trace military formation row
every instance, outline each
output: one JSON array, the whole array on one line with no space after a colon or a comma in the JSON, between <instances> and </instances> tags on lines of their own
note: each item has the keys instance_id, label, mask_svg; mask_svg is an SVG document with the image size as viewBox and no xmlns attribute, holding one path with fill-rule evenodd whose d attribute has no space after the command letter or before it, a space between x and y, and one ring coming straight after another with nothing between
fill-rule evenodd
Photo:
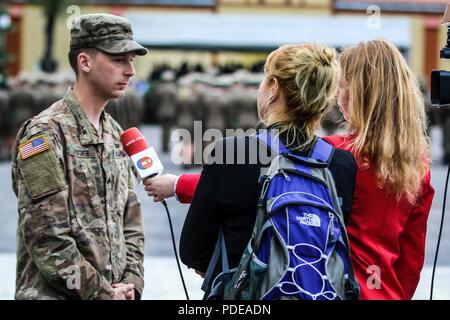
<instances>
[{"instance_id":1,"label":"military formation row","mask_svg":"<svg viewBox=\"0 0 450 320\"><path fill-rule=\"evenodd\" d=\"M124 129L145 123L159 125L163 127L162 143L163 151L167 152L169 148L171 131L175 128L182 128L194 132L194 121L201 121L203 131L214 127L224 133L226 129L244 129L255 128L258 122L258 118L256 102L258 87L263 75L259 73L241 71L230 75L214 76L206 73L190 73L183 77L175 80L168 73L159 80L150 82L148 89L143 97L131 87L124 97L110 101L105 110L112 115ZM39 113L58 100L62 98L68 87L72 84L70 81L39 83L24 80L18 81L10 90L0 90L0 159L9 159L11 146L17 130L24 121ZM340 114L336 108L326 118L322 124L327 131L335 130L340 120Z\"/></svg>"}]
</instances>

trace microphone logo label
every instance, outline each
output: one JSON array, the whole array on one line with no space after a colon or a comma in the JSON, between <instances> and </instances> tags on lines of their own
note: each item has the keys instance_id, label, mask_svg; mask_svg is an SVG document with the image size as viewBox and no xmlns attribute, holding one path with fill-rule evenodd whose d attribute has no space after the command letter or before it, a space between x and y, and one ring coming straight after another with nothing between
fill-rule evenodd
<instances>
[{"instance_id":1,"label":"microphone logo label","mask_svg":"<svg viewBox=\"0 0 450 320\"><path fill-rule=\"evenodd\" d=\"M137 161L137 166L140 170L144 170L149 168L153 165L153 161L150 157L146 156Z\"/></svg>"}]
</instances>

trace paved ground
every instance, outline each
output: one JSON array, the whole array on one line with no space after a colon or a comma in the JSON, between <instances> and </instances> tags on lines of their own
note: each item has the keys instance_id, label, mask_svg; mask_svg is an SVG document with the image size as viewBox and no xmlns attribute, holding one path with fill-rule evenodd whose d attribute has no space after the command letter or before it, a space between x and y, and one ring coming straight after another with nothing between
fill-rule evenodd
<instances>
[{"instance_id":1,"label":"paved ground","mask_svg":"<svg viewBox=\"0 0 450 320\"><path fill-rule=\"evenodd\" d=\"M138 195L142 203L144 218L146 241L146 287L143 298L150 299L184 299L183 292L173 254L167 218L164 208L161 204L154 203L152 199L148 198L143 190L142 186L137 186ZM15 236L17 220L16 210L16 198L11 190L10 167L9 163L0 163L0 299L9 299L13 298L15 258ZM432 168L432 183L436 190L436 194L428 223L428 227L425 266L415 299L426 299L429 295L429 286L431 274L431 265L433 261L442 207L443 192L447 168L435 163ZM439 267L435 284L435 298L450 299L450 216L445 221L443 237L441 243L439 261ZM184 217L188 209L187 205L182 205L171 199L168 203L174 226L176 240L179 238ZM191 270L185 270L185 275L192 298L200 299L202 295L199 289L201 281ZM160 131L157 127L143 127L142 131L149 141L157 150L161 150L159 141ZM441 138L439 130L433 129L431 133L433 143L432 148L433 159L439 159L441 154L440 149ZM160 154L161 160L165 166L165 172L176 173L186 172L170 161L170 154ZM189 172L199 172L198 168Z\"/></svg>"},{"instance_id":2,"label":"paved ground","mask_svg":"<svg viewBox=\"0 0 450 320\"><path fill-rule=\"evenodd\" d=\"M169 256L146 256L145 261L145 285L142 299L147 300L185 300L184 292L178 271L175 259ZM6 300L13 299L14 291L15 257L15 253L2 253L0 256L0 300ZM434 299L450 299L450 267L446 267L440 266L437 272L437 284L435 281ZM200 289L203 280L192 271L183 267L183 272L189 295L191 300L199 300L203 297L203 293ZM415 295L413 299L424 300L429 299L430 290L431 268L428 266L423 269L420 282Z\"/></svg>"}]
</instances>

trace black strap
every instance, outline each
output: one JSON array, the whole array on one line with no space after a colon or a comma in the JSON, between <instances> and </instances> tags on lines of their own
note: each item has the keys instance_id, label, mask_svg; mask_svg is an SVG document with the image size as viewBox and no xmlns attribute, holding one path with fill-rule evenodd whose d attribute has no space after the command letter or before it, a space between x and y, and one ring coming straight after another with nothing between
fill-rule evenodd
<instances>
[{"instance_id":1,"label":"black strap","mask_svg":"<svg viewBox=\"0 0 450 320\"><path fill-rule=\"evenodd\" d=\"M218 262L220 258L222 262L222 272L229 272L229 267L226 246L223 231L221 230L212 256L205 275L203 283L201 289L205 292L210 291L210 286L213 279L212 278Z\"/></svg>"}]
</instances>

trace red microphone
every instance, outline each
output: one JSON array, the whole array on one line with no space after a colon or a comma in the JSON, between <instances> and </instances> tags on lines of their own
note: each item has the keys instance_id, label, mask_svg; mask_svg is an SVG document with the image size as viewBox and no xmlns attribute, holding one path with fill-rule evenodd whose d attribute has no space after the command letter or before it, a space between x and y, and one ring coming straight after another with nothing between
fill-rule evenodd
<instances>
[{"instance_id":1,"label":"red microphone","mask_svg":"<svg viewBox=\"0 0 450 320\"><path fill-rule=\"evenodd\" d=\"M125 151L128 155L133 155L144 150L149 148L149 146L146 141L144 136L142 134L137 128L133 127L131 128L126 130L121 134L120 139L122 144Z\"/></svg>"},{"instance_id":2,"label":"red microphone","mask_svg":"<svg viewBox=\"0 0 450 320\"><path fill-rule=\"evenodd\" d=\"M121 135L120 138L123 148L132 161L135 173L138 179L142 181L146 178L161 174L163 170L163 166L158 157L154 148L149 146L145 138L137 128L133 127L124 131Z\"/></svg>"}]
</instances>

